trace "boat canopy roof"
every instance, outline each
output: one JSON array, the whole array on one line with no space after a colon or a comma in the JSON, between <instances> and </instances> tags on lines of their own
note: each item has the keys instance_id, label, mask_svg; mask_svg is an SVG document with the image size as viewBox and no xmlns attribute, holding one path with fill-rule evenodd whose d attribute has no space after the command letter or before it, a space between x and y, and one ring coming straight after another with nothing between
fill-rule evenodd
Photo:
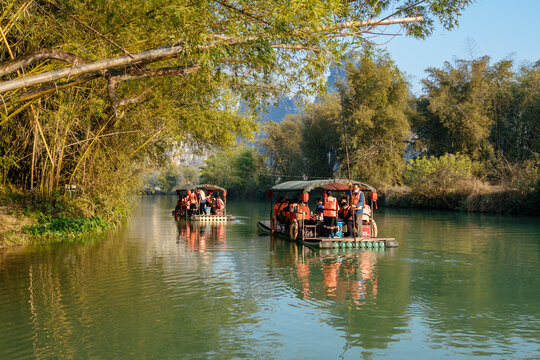
<instances>
[{"instance_id":1,"label":"boat canopy roof","mask_svg":"<svg viewBox=\"0 0 540 360\"><path fill-rule=\"evenodd\" d=\"M226 189L222 187L216 185L208 184L201 184L193 187L193 189L202 189L210 191L218 191L222 192L226 191Z\"/></svg>"},{"instance_id":2,"label":"boat canopy roof","mask_svg":"<svg viewBox=\"0 0 540 360\"><path fill-rule=\"evenodd\" d=\"M328 179L326 180L293 181L284 182L276 185L271 188L271 191L280 192L309 192L317 188L321 188L325 190L338 191L345 191L349 189L348 185L350 180L344 179ZM360 190L364 191L368 191L375 192L376 190L371 186L357 181L351 180L350 183L354 185L354 184L358 184L360 186Z\"/></svg>"},{"instance_id":3,"label":"boat canopy roof","mask_svg":"<svg viewBox=\"0 0 540 360\"><path fill-rule=\"evenodd\" d=\"M185 186L176 190L177 193L186 192L189 190L196 190L201 189L209 191L217 191L221 192L226 191L226 189L216 185L208 184L199 184L201 185Z\"/></svg>"}]
</instances>

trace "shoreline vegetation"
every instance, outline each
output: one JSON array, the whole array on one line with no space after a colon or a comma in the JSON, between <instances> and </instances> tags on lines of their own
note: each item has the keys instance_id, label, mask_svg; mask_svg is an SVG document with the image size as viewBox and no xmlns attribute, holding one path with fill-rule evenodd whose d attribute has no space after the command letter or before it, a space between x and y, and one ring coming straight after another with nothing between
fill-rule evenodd
<instances>
[{"instance_id":1,"label":"shoreline vegetation","mask_svg":"<svg viewBox=\"0 0 540 360\"><path fill-rule=\"evenodd\" d=\"M0 186L0 248L38 243L46 241L52 241L79 240L87 236L94 236L105 232L115 227L118 223L107 221L103 216L89 216L84 214L69 197L56 195L47 201L34 193L21 191L13 188Z\"/></svg>"}]
</instances>

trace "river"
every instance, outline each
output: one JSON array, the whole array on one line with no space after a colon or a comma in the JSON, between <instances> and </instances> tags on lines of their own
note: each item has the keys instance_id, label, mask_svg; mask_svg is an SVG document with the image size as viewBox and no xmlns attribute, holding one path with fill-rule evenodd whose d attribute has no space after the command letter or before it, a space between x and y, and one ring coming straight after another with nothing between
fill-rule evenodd
<instances>
[{"instance_id":1,"label":"river","mask_svg":"<svg viewBox=\"0 0 540 360\"><path fill-rule=\"evenodd\" d=\"M4 250L0 255L0 359L205 359L209 358L288 359L412 359L427 358L539 359L540 352L540 219L446 212L381 209L375 214L381 236L395 237L400 243L397 249L319 253L291 243L258 235L255 221L268 216L268 204L229 202L229 213L238 216L238 220L228 224L202 226L174 222L170 212L176 202L173 196L142 197L129 223L117 230L95 239Z\"/></svg>"}]
</instances>

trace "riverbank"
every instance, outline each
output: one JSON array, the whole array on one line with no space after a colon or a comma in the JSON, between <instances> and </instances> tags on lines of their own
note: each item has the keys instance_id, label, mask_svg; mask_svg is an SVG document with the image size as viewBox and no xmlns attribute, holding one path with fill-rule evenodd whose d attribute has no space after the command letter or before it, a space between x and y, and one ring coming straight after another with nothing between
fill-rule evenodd
<instances>
[{"instance_id":1,"label":"riverbank","mask_svg":"<svg viewBox=\"0 0 540 360\"><path fill-rule=\"evenodd\" d=\"M102 233L112 227L112 223L99 216L85 216L83 212L75 206L74 202L62 196L58 196L51 199L44 199L37 197L30 193L25 193L13 188L0 187L0 248L15 246L19 246L42 241L59 241Z\"/></svg>"},{"instance_id":2,"label":"riverbank","mask_svg":"<svg viewBox=\"0 0 540 360\"><path fill-rule=\"evenodd\" d=\"M534 189L527 191L516 189L507 189L500 186L489 185L482 183L471 183L470 186L464 187L458 190L454 190L448 191L442 190L436 193L432 193L428 194L416 191L406 186L391 186L381 187L379 190L381 205L386 207L405 208L432 209L448 210L466 212L494 213L503 214L534 215L540 215L540 195L538 191Z\"/></svg>"}]
</instances>

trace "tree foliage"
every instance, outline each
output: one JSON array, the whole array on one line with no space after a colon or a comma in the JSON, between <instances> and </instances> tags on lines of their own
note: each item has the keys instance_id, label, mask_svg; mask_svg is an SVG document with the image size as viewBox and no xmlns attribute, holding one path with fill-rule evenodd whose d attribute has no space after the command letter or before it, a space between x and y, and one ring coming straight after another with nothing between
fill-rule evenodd
<instances>
[{"instance_id":1,"label":"tree foliage","mask_svg":"<svg viewBox=\"0 0 540 360\"><path fill-rule=\"evenodd\" d=\"M227 189L232 197L248 198L263 197L265 191L272 183L272 177L267 176L264 157L254 149L244 146L240 146L233 150L218 153L208 158L205 164L201 169L201 183L218 184Z\"/></svg>"},{"instance_id":2,"label":"tree foliage","mask_svg":"<svg viewBox=\"0 0 540 360\"><path fill-rule=\"evenodd\" d=\"M407 84L398 68L387 57L370 58L365 56L357 66L350 64L347 69L346 83L341 86L349 145L351 161L351 171L356 177L377 183L394 182L399 179L403 166L403 155L410 128L406 112L408 108L409 94ZM342 164L344 158L342 154Z\"/></svg>"},{"instance_id":3,"label":"tree foliage","mask_svg":"<svg viewBox=\"0 0 540 360\"><path fill-rule=\"evenodd\" d=\"M538 140L540 132L538 113L540 107L539 76L540 72L537 64L523 67L518 74L512 70L513 62L505 59L490 66L490 58L486 56L475 60L459 60L453 65L447 62L442 69L434 68L427 69L428 77L424 82L425 95L417 100L417 115L413 118L414 130L419 136L429 154L440 155L459 152L470 155L475 159L488 160L500 154L514 161L532 158L540 149Z\"/></svg>"}]
</instances>

